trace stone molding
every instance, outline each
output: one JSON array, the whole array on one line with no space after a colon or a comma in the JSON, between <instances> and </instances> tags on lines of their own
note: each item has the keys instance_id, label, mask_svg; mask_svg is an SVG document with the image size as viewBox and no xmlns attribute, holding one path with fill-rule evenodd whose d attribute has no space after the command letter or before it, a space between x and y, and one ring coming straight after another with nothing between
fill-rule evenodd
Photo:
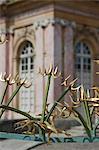
<instances>
[{"instance_id":1,"label":"stone molding","mask_svg":"<svg viewBox=\"0 0 99 150\"><path fill-rule=\"evenodd\" d=\"M14 34L14 30L10 28L7 29L3 27L0 27L0 33L5 34Z\"/></svg>"},{"instance_id":2,"label":"stone molding","mask_svg":"<svg viewBox=\"0 0 99 150\"><path fill-rule=\"evenodd\" d=\"M33 28L32 30L32 25L31 27L25 27L18 29L15 30L17 36L20 37L25 37L23 36L27 37L29 35L34 37L35 35Z\"/></svg>"},{"instance_id":3,"label":"stone molding","mask_svg":"<svg viewBox=\"0 0 99 150\"><path fill-rule=\"evenodd\" d=\"M33 27L36 31L39 27L44 28L46 28L49 24L54 25L58 24L63 27L70 27L75 28L76 27L76 23L74 21L64 20L66 19L54 18L46 18L48 19L39 20L33 23Z\"/></svg>"},{"instance_id":4,"label":"stone molding","mask_svg":"<svg viewBox=\"0 0 99 150\"><path fill-rule=\"evenodd\" d=\"M82 25L77 25L75 32L75 37L83 35L85 37L91 36L92 37L98 42L99 42L99 36L98 29L93 27Z\"/></svg>"}]
</instances>

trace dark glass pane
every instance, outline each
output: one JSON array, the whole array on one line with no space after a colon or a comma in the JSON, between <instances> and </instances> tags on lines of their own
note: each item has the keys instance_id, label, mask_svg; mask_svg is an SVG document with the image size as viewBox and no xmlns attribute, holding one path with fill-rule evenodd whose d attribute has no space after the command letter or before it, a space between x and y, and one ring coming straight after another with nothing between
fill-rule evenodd
<instances>
[{"instance_id":1,"label":"dark glass pane","mask_svg":"<svg viewBox=\"0 0 99 150\"><path fill-rule=\"evenodd\" d=\"M88 64L92 63L91 62L90 58L88 58Z\"/></svg>"},{"instance_id":2,"label":"dark glass pane","mask_svg":"<svg viewBox=\"0 0 99 150\"><path fill-rule=\"evenodd\" d=\"M79 64L75 64L75 66L76 70L80 70L81 69L81 65Z\"/></svg>"},{"instance_id":3,"label":"dark glass pane","mask_svg":"<svg viewBox=\"0 0 99 150\"><path fill-rule=\"evenodd\" d=\"M27 42L26 45L27 49L29 46L29 42Z\"/></svg>"},{"instance_id":4,"label":"dark glass pane","mask_svg":"<svg viewBox=\"0 0 99 150\"><path fill-rule=\"evenodd\" d=\"M76 53L81 53L81 43L79 43L81 42L77 43L76 48L75 46Z\"/></svg>"},{"instance_id":5,"label":"dark glass pane","mask_svg":"<svg viewBox=\"0 0 99 150\"><path fill-rule=\"evenodd\" d=\"M31 49L31 53L33 53L33 49Z\"/></svg>"},{"instance_id":6,"label":"dark glass pane","mask_svg":"<svg viewBox=\"0 0 99 150\"><path fill-rule=\"evenodd\" d=\"M85 70L87 69L87 65L85 63L83 66L84 71Z\"/></svg>"},{"instance_id":7,"label":"dark glass pane","mask_svg":"<svg viewBox=\"0 0 99 150\"><path fill-rule=\"evenodd\" d=\"M91 66L89 64L88 66L88 70L91 70Z\"/></svg>"},{"instance_id":8,"label":"dark glass pane","mask_svg":"<svg viewBox=\"0 0 99 150\"><path fill-rule=\"evenodd\" d=\"M81 65L79 63L77 66L78 69L81 69Z\"/></svg>"},{"instance_id":9,"label":"dark glass pane","mask_svg":"<svg viewBox=\"0 0 99 150\"><path fill-rule=\"evenodd\" d=\"M86 64L87 62L87 58L83 58L83 63Z\"/></svg>"},{"instance_id":10,"label":"dark glass pane","mask_svg":"<svg viewBox=\"0 0 99 150\"><path fill-rule=\"evenodd\" d=\"M28 58L24 58L27 60L25 61L27 65L28 63Z\"/></svg>"},{"instance_id":11,"label":"dark glass pane","mask_svg":"<svg viewBox=\"0 0 99 150\"><path fill-rule=\"evenodd\" d=\"M28 49L26 49L26 54L28 54Z\"/></svg>"},{"instance_id":12,"label":"dark glass pane","mask_svg":"<svg viewBox=\"0 0 99 150\"><path fill-rule=\"evenodd\" d=\"M27 66L26 64L25 69L28 70L28 65Z\"/></svg>"},{"instance_id":13,"label":"dark glass pane","mask_svg":"<svg viewBox=\"0 0 99 150\"><path fill-rule=\"evenodd\" d=\"M22 70L24 70L24 66L22 64Z\"/></svg>"},{"instance_id":14,"label":"dark glass pane","mask_svg":"<svg viewBox=\"0 0 99 150\"><path fill-rule=\"evenodd\" d=\"M33 57L31 57L31 63L33 63Z\"/></svg>"},{"instance_id":15,"label":"dark glass pane","mask_svg":"<svg viewBox=\"0 0 99 150\"><path fill-rule=\"evenodd\" d=\"M33 47L32 43L30 43L30 47Z\"/></svg>"},{"instance_id":16,"label":"dark glass pane","mask_svg":"<svg viewBox=\"0 0 99 150\"><path fill-rule=\"evenodd\" d=\"M34 66L33 65L32 63L30 69L33 69Z\"/></svg>"},{"instance_id":17,"label":"dark glass pane","mask_svg":"<svg viewBox=\"0 0 99 150\"><path fill-rule=\"evenodd\" d=\"M90 54L90 50L87 44L85 43L83 43L83 53L86 54Z\"/></svg>"},{"instance_id":18,"label":"dark glass pane","mask_svg":"<svg viewBox=\"0 0 99 150\"><path fill-rule=\"evenodd\" d=\"M22 54L24 54L24 51L22 49Z\"/></svg>"},{"instance_id":19,"label":"dark glass pane","mask_svg":"<svg viewBox=\"0 0 99 150\"><path fill-rule=\"evenodd\" d=\"M22 59L22 64L24 64L24 59Z\"/></svg>"}]
</instances>

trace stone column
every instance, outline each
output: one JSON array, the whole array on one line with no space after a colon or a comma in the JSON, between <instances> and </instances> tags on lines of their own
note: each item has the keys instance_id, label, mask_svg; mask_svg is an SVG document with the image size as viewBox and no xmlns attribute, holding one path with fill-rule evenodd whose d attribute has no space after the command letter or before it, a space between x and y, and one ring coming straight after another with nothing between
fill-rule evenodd
<instances>
[{"instance_id":1,"label":"stone column","mask_svg":"<svg viewBox=\"0 0 99 150\"><path fill-rule=\"evenodd\" d=\"M13 76L13 30L9 30L8 35L9 36L9 40L8 40L8 49L7 49L7 52L6 54L8 58L8 61L6 62L6 67L8 67L8 70L7 70L8 74L11 74ZM13 86L9 86L9 92L8 92L8 97L10 97L12 93L13 90ZM7 118L12 119L12 112L10 111L7 112L6 116ZM11 104L13 104L13 100ZM10 54L8 55L8 53ZM9 66L9 67L8 67Z\"/></svg>"},{"instance_id":2,"label":"stone column","mask_svg":"<svg viewBox=\"0 0 99 150\"><path fill-rule=\"evenodd\" d=\"M64 78L66 78L69 74L71 76L69 81L68 82L72 81L74 78L74 52L73 37L74 39L73 34L73 28L74 26L72 22L68 24L69 25L65 27L64 32ZM69 102L70 102L70 98L68 97L68 93L65 97L65 100Z\"/></svg>"},{"instance_id":3,"label":"stone column","mask_svg":"<svg viewBox=\"0 0 99 150\"><path fill-rule=\"evenodd\" d=\"M55 20L54 40L54 64L59 66L60 71L61 69L62 74L62 78L55 81L54 84L54 90L55 100L58 96L59 98L60 93L62 92L64 88L60 86L62 81L69 75L71 75L71 81L73 80L74 76L74 57L73 40L73 31L74 33L73 28L75 27L75 23L73 22L71 22L67 20L59 19L60 18L56 19ZM68 100L68 96L65 96L64 100Z\"/></svg>"},{"instance_id":4,"label":"stone column","mask_svg":"<svg viewBox=\"0 0 99 150\"><path fill-rule=\"evenodd\" d=\"M74 53L73 38L73 29L71 25L71 23L69 27L68 25L64 30L64 76L67 77L69 75L71 75L71 79L73 79L74 75Z\"/></svg>"},{"instance_id":5,"label":"stone column","mask_svg":"<svg viewBox=\"0 0 99 150\"><path fill-rule=\"evenodd\" d=\"M6 56L5 58L6 54L6 43L2 44L0 44L0 72L3 72L4 73L6 69L5 66L5 60Z\"/></svg>"},{"instance_id":6,"label":"stone column","mask_svg":"<svg viewBox=\"0 0 99 150\"><path fill-rule=\"evenodd\" d=\"M58 70L62 72L62 66L63 68L62 64L62 60L63 62L62 58L63 60L62 55L62 27L60 23L57 23L57 20L55 20L54 31L54 57L53 55L54 59L54 66L58 66ZM61 83L62 81L62 77L60 77L54 80L54 100L56 100L60 95L62 91ZM62 75L63 77L63 74Z\"/></svg>"},{"instance_id":7,"label":"stone column","mask_svg":"<svg viewBox=\"0 0 99 150\"><path fill-rule=\"evenodd\" d=\"M44 67L48 69L51 63L54 67L54 27L51 23L51 21L48 26L47 25L45 29L44 32L45 30L44 39L45 48L44 51ZM48 100L48 102L50 105L51 106L53 102L54 94L54 80L55 79L51 78L51 83L49 91ZM47 80L47 76L44 81L44 90L46 88Z\"/></svg>"},{"instance_id":8,"label":"stone column","mask_svg":"<svg viewBox=\"0 0 99 150\"><path fill-rule=\"evenodd\" d=\"M0 44L0 74L1 72L4 73L6 68L5 67L6 51L6 43L2 44ZM5 84L5 83L0 81L0 100L1 100L3 92L4 92ZM3 115L3 119L5 116L6 115Z\"/></svg>"},{"instance_id":9,"label":"stone column","mask_svg":"<svg viewBox=\"0 0 99 150\"><path fill-rule=\"evenodd\" d=\"M3 44L0 44L0 74L2 71L3 75L6 70L6 44L8 43L4 42ZM4 18L2 19L0 19L0 36L2 36L2 32L5 36L6 39L6 23ZM5 84L5 83L0 81L0 99L1 101L3 90L4 92ZM6 115L3 115L3 119L5 116Z\"/></svg>"},{"instance_id":10,"label":"stone column","mask_svg":"<svg viewBox=\"0 0 99 150\"><path fill-rule=\"evenodd\" d=\"M43 69L48 69L50 65L50 64L54 64L54 27L51 22L53 20L49 19L47 19L40 21L36 22L33 26L35 30L36 38L36 42L35 51L36 55L35 60L35 70L37 70L40 66ZM38 113L41 112L42 105L44 94L45 96L45 91L47 79L47 77L43 77L35 72L35 102L36 102L35 105L36 110L34 110ZM52 78L51 83L48 99L48 103L52 103L53 102L54 90L53 88L54 82Z\"/></svg>"},{"instance_id":11,"label":"stone column","mask_svg":"<svg viewBox=\"0 0 99 150\"><path fill-rule=\"evenodd\" d=\"M43 68L41 69L48 68L50 64L53 64L55 68L57 65L59 69L62 73L63 78L59 78L51 81L51 85L50 89L48 102L52 104L60 95L62 91L61 83L64 77L64 80L70 73L71 75L71 81L73 78L73 68L74 64L73 59L73 33L72 22L66 21L68 20L57 19L49 18L51 19L47 19L36 22L35 23L33 26L35 30L36 38L36 42L35 51L36 55L35 60L35 69L36 71L39 67ZM46 79L45 79L41 76L35 72L35 112L41 112L42 104L45 88Z\"/></svg>"},{"instance_id":12,"label":"stone column","mask_svg":"<svg viewBox=\"0 0 99 150\"><path fill-rule=\"evenodd\" d=\"M40 112L41 114L42 106L42 102L43 94L44 90L43 92L44 81L43 77L38 73L39 69L40 66L43 70L44 64L44 60L43 55L44 45L43 40L44 32L43 28L39 27L39 28L35 30L36 41L35 46L35 59L34 68L35 66L34 71L34 85L35 89L33 90L35 90L34 94L35 94L34 98L35 96L34 105L34 110L35 108L34 112L39 114Z\"/></svg>"}]
</instances>

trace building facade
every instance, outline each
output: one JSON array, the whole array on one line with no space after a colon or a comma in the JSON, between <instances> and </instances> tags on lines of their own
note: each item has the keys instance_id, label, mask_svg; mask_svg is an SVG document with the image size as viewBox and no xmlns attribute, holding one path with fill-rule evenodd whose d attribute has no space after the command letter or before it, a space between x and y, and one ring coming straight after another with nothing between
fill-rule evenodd
<instances>
[{"instance_id":1,"label":"building facade","mask_svg":"<svg viewBox=\"0 0 99 150\"><path fill-rule=\"evenodd\" d=\"M54 66L58 66L59 70L61 70L64 79L69 75L71 75L71 80L78 76L77 84L84 84L85 88L89 88L94 85L98 87L98 77L95 72L98 71L98 65L94 63L94 59L99 59L99 2L95 1L85 1L87 2L76 0L67 1L51 0L44 1L36 0L31 0L27 1L23 0L16 0L14 1L2 1L0 5L0 29L2 33L6 33L6 37L8 41L0 46L0 71L2 72L6 71L9 75L10 72L14 77L18 72L22 78L27 76L29 81L30 79L32 83L31 89L22 88L20 92L15 99L11 105L20 109L24 111L35 113L40 113L42 105L42 100L44 95L45 81L46 81L42 76L38 74L38 68L48 68L51 63ZM52 103L60 94L63 89L60 85L63 79L52 80L52 84L49 95L49 102ZM6 114L8 118L14 118L19 117L15 114L10 112ZM10 88L7 96L9 96L15 87Z\"/></svg>"}]
</instances>

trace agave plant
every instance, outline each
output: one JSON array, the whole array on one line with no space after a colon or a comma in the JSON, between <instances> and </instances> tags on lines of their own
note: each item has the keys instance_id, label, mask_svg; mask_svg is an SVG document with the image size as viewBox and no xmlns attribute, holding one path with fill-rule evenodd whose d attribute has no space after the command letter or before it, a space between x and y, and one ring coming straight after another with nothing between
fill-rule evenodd
<instances>
[{"instance_id":1,"label":"agave plant","mask_svg":"<svg viewBox=\"0 0 99 150\"><path fill-rule=\"evenodd\" d=\"M49 110L48 107L48 96L50 88L51 83L51 79L53 78L57 78L61 76L61 72L58 71L58 67L54 68L53 67L51 64L50 67L47 69L41 70L43 69L39 68L39 73L45 77L49 78L47 80L47 82L45 91L45 95L43 100L42 111L40 115L36 117L33 116L28 113L27 113L16 108L10 107L9 105L12 101L14 97L19 91L22 86L29 87L31 84L26 81L28 80L25 79L21 80L18 75L13 79L12 78L10 74L9 76L3 75L1 73L0 80L6 83L6 85L3 96L2 97L0 108L1 108L1 114L0 116L1 118L5 110L10 110L20 114L26 117L26 119L18 123L17 124L21 125L17 128L22 128L27 127L27 133L29 133L34 134L35 128L39 127L39 133L41 136L43 141L45 142L47 140L46 137L46 133L48 136L48 140L50 137L51 133L56 133L54 134L60 133L64 133L65 135L69 135L65 132L67 131L62 131L58 129L56 129L54 122L55 118L58 117L56 106L62 101L64 96L65 96L68 91L70 91L76 80L75 80L67 85L66 86L65 90L63 92L57 100L55 100L53 105ZM15 84L16 82L17 86L16 90L12 93L11 97L7 100L7 104L6 105L2 102L4 102L4 98L6 94L8 86ZM66 84L68 77L67 77L64 82Z\"/></svg>"},{"instance_id":2,"label":"agave plant","mask_svg":"<svg viewBox=\"0 0 99 150\"><path fill-rule=\"evenodd\" d=\"M35 117L27 113L16 108L10 107L9 105L12 101L14 97L19 91L22 86L24 86L27 88L31 86L31 82L30 84L26 79L21 80L17 74L14 79L13 77L12 79L11 75L7 76L6 74L2 75L1 73L0 78L0 80L6 83L5 89L1 100L1 106L0 104L1 112L0 116L1 118L5 110L9 110L20 114L26 117L26 119L21 121L17 123L18 127L16 128L27 128L27 130L25 133L31 134L35 134L36 128L40 129L39 130L39 134L43 142L47 142L47 140L49 141L51 133L56 133L54 134L63 133L67 136L69 135L66 131L62 130L56 128L55 123L55 119L58 117L62 117L67 119L67 118L72 116L79 121L83 126L86 132L89 141L92 142L96 135L96 129L99 123L99 121L98 120L96 124L93 124L93 117L95 114L99 115L99 112L97 108L99 107L99 89L98 87L94 87L90 90L94 92L93 98L91 95L89 90L85 90L83 86L84 85L77 86L79 87L74 87L74 85L77 79L73 80L73 81L68 83L68 78L69 80L70 76L67 77L61 85L61 86L65 86L64 90L61 94L54 102L54 103L49 110L48 107L49 107L48 100L48 96L51 84L51 79L61 77L61 72L58 71L58 67L54 68L53 68L52 64L48 69L41 70L43 69L39 68L39 72L42 76L47 77L47 81L45 91L45 95L43 99L42 110L41 115L40 113L38 118L38 116ZM12 84L17 84L17 88L15 90L7 101L7 104L4 104L4 100L7 90L8 86L14 85ZM69 104L62 98L69 92L69 93L71 104ZM77 108L82 106L83 110L83 114L79 112Z\"/></svg>"},{"instance_id":3,"label":"agave plant","mask_svg":"<svg viewBox=\"0 0 99 150\"><path fill-rule=\"evenodd\" d=\"M93 118L95 115L95 114L99 115L99 113L97 107L99 107L99 95L96 94L98 90L99 93L99 89L95 87L92 88L93 92L95 93L94 97L91 97L89 93L89 91L88 89L85 93L84 87L82 85L76 88L72 88L71 91L72 97L70 94L71 104L70 106L68 103L64 102L64 104L58 103L58 107L57 108L60 114L60 116L66 118L71 117L71 116L82 124L85 130L88 137L89 138L85 138L88 139L91 143L96 136L96 129L99 124L99 120L95 125L93 122ZM81 107L82 107L82 112L78 111L79 109L76 108ZM75 92L77 96L75 100L75 98L74 94Z\"/></svg>"},{"instance_id":4,"label":"agave plant","mask_svg":"<svg viewBox=\"0 0 99 150\"><path fill-rule=\"evenodd\" d=\"M99 116L99 87L92 87L91 89L87 89L85 90L83 85L78 85L80 86L76 87L77 88L71 87L70 92L70 101L71 101L70 105L67 103L66 102L62 103L58 103L57 108L57 109L59 112L61 117L67 118L72 116L74 118L82 124L85 130L88 137L89 138L84 138L84 140L89 140L87 141L93 142L93 141L96 137L96 130L99 124L99 119L97 119L97 122L92 120L95 120L95 117L96 115ZM67 87L67 80L61 84ZM78 111L79 110L78 107L82 108L82 112ZM95 61L98 63L99 65L99 61ZM98 71L97 74L99 74Z\"/></svg>"},{"instance_id":5,"label":"agave plant","mask_svg":"<svg viewBox=\"0 0 99 150\"><path fill-rule=\"evenodd\" d=\"M5 88L1 98L0 105L1 105L5 104L6 107L9 106L12 101L16 95L19 91L22 86L27 87L25 88L29 88L31 85L32 84L28 81L26 80L28 79L21 79L18 74L17 74L14 79L11 75L12 74L8 75L5 73L3 74L2 72L0 75L0 81L5 83ZM8 87L13 85L14 84L18 85L16 87L16 88L12 93L12 94L6 102L6 104L5 103L5 97L7 93ZM5 109L1 109L0 114L0 119L5 111Z\"/></svg>"}]
</instances>

